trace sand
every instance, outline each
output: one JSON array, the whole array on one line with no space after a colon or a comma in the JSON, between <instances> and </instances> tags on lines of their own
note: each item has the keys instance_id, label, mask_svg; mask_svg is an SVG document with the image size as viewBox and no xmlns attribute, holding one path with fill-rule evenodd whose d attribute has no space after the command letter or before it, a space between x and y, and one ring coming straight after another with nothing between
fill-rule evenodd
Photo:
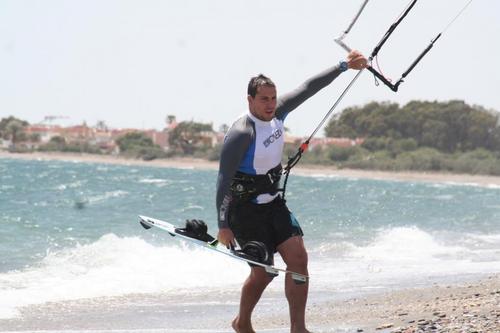
<instances>
[{"instance_id":1,"label":"sand","mask_svg":"<svg viewBox=\"0 0 500 333\"><path fill-rule=\"evenodd\" d=\"M433 285L426 288L400 290L337 302L333 302L319 307L313 307L309 313L309 323L313 325L322 325L328 327L355 327L354 332L392 332L396 333L425 332L481 332L496 333L500 332L500 275L495 275L478 282L455 285Z\"/></svg>"}]
</instances>

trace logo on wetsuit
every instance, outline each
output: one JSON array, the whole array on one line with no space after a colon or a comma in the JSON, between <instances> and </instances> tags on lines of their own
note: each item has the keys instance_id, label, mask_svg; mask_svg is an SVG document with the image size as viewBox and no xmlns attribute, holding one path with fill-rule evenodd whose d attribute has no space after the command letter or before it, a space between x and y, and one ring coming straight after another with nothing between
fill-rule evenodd
<instances>
[{"instance_id":1,"label":"logo on wetsuit","mask_svg":"<svg viewBox=\"0 0 500 333\"><path fill-rule=\"evenodd\" d=\"M282 130L280 129L276 129L273 134L270 135L263 143L266 148L271 144L275 142L276 140L280 138L282 134Z\"/></svg>"}]
</instances>

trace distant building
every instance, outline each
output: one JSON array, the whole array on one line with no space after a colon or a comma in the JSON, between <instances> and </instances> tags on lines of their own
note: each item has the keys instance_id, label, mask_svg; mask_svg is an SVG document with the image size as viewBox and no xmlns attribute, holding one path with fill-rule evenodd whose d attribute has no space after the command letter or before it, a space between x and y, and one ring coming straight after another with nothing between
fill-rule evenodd
<instances>
[{"instance_id":1,"label":"distant building","mask_svg":"<svg viewBox=\"0 0 500 333\"><path fill-rule=\"evenodd\" d=\"M65 129L59 126L49 125L30 125L25 128L25 133L29 136L37 135L39 138L39 143L43 144L47 143L54 137L59 136L64 137L64 133Z\"/></svg>"},{"instance_id":2,"label":"distant building","mask_svg":"<svg viewBox=\"0 0 500 333\"><path fill-rule=\"evenodd\" d=\"M140 132L139 130L135 129L113 129L109 132L111 132L111 138L114 140L118 139L120 137L130 133Z\"/></svg>"},{"instance_id":3,"label":"distant building","mask_svg":"<svg viewBox=\"0 0 500 333\"><path fill-rule=\"evenodd\" d=\"M342 147L351 147L362 144L365 140L361 138L354 139L346 138L337 138L325 137L323 138L312 138L309 144L309 149L313 150L314 149L318 147L319 148L323 148L329 146L333 146L331 145Z\"/></svg>"},{"instance_id":4,"label":"distant building","mask_svg":"<svg viewBox=\"0 0 500 333\"><path fill-rule=\"evenodd\" d=\"M113 153L118 153L117 146L112 136L112 132L107 128L94 128L93 137L87 142L91 145L98 147L102 152Z\"/></svg>"},{"instance_id":5,"label":"distant building","mask_svg":"<svg viewBox=\"0 0 500 333\"><path fill-rule=\"evenodd\" d=\"M224 140L225 136L225 133L227 132L217 132L215 133L216 137L216 143L218 144L222 144Z\"/></svg>"},{"instance_id":6,"label":"distant building","mask_svg":"<svg viewBox=\"0 0 500 333\"><path fill-rule=\"evenodd\" d=\"M5 150L9 149L10 145L11 145L11 141L9 140L5 140L1 138L0 139L0 149Z\"/></svg>"},{"instance_id":7,"label":"distant building","mask_svg":"<svg viewBox=\"0 0 500 333\"><path fill-rule=\"evenodd\" d=\"M168 132L164 130L165 131L159 131L152 129L150 130L146 130L141 132L145 134L145 135L152 139L153 143L159 145L162 149L167 150L169 145L168 142Z\"/></svg>"},{"instance_id":8,"label":"distant building","mask_svg":"<svg viewBox=\"0 0 500 333\"><path fill-rule=\"evenodd\" d=\"M350 147L359 145L365 142L363 138L352 139L348 138L341 138L321 137L319 138L312 138L309 143L309 149L312 150L320 148L324 148L329 146ZM305 141L305 138L286 135L285 138L285 143L292 144L296 144L298 145L304 141Z\"/></svg>"},{"instance_id":9,"label":"distant building","mask_svg":"<svg viewBox=\"0 0 500 333\"><path fill-rule=\"evenodd\" d=\"M44 145L50 142L53 137L62 137L67 144L87 144L91 146L99 148L103 153L118 153L119 151L116 140L124 135L137 132L142 133L151 138L152 142L161 147L164 151L169 151L169 137L172 132L178 125L175 115L170 115L166 117L165 129L159 131L154 129L142 130L130 128L120 129L109 129L102 121L93 127L89 127L85 122L80 125L65 127L40 123L27 126L24 131L29 139L23 143L33 149L37 149L40 145ZM213 147L222 142L224 137L224 133L209 131L204 131L199 133L199 139L197 145ZM0 149L8 149L10 145L10 141L0 140Z\"/></svg>"},{"instance_id":10,"label":"distant building","mask_svg":"<svg viewBox=\"0 0 500 333\"><path fill-rule=\"evenodd\" d=\"M66 140L66 142L90 142L94 137L94 135L95 129L88 127L86 123L84 123L81 125L72 126L64 128L64 131L63 135Z\"/></svg>"}]
</instances>

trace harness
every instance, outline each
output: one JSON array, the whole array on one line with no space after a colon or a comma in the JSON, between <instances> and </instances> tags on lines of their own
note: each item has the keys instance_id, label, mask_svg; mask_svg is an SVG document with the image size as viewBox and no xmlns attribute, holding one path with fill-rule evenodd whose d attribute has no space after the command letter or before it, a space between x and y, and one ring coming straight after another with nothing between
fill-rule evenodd
<instances>
[{"instance_id":1,"label":"harness","mask_svg":"<svg viewBox=\"0 0 500 333\"><path fill-rule=\"evenodd\" d=\"M233 178L230 189L233 197L237 200L243 201L247 201L255 199L259 195L267 193L273 195L283 190L279 188L280 181L283 168L281 164L278 164L277 166L271 169L265 175L251 175L238 171Z\"/></svg>"}]
</instances>

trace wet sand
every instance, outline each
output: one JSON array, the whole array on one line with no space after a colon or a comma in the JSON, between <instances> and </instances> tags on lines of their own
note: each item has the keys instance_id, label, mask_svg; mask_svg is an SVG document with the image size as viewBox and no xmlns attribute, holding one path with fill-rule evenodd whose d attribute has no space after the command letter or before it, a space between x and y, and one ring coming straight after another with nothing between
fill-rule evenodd
<instances>
[{"instance_id":1,"label":"wet sand","mask_svg":"<svg viewBox=\"0 0 500 333\"><path fill-rule=\"evenodd\" d=\"M387 291L366 296L355 296L340 300L322 301L310 299L307 311L307 318L310 329L316 333L364 332L405 333L430 332L478 332L491 333L500 332L500 274L474 282L446 285L436 284L422 288ZM239 293L222 291L213 304L195 306L204 295L195 295L177 300L170 296L158 295L131 295L127 296L52 303L27 307L21 310L22 317L16 319L0 320L0 331L5 332L35 331L54 332L192 332L231 332L230 322L237 310ZM265 293L256 309L253 322L256 331L282 333L288 331L289 323L284 295Z\"/></svg>"}]
</instances>

